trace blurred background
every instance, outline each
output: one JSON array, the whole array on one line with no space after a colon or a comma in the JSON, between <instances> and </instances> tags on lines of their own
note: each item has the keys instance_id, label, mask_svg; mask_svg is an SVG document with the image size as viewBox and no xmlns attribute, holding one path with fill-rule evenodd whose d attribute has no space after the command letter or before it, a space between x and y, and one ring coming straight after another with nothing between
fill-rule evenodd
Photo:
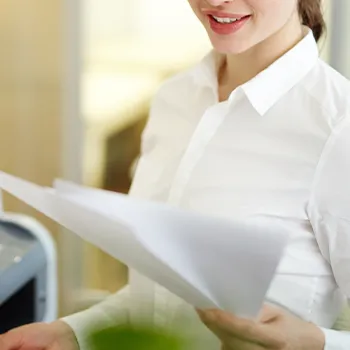
<instances>
[{"instance_id":1,"label":"blurred background","mask_svg":"<svg viewBox=\"0 0 350 350\"><path fill-rule=\"evenodd\" d=\"M131 183L133 168L140 150L140 135L148 117L150 100L163 80L198 61L211 49L204 31L192 15L186 0L165 1L161 0L33 0L29 1L11 0L0 0L0 40L2 44L0 72L0 170L11 173L42 185L51 185L54 178L61 177L95 187L126 193ZM53 236L58 251L59 315L64 315L88 307L123 286L127 280L127 270L124 266L53 223L10 196L4 196L6 210L33 216L41 221ZM325 0L325 10L328 26L328 35L320 45L323 58L350 79L350 24L347 20L350 10L350 0Z\"/></svg>"}]
</instances>

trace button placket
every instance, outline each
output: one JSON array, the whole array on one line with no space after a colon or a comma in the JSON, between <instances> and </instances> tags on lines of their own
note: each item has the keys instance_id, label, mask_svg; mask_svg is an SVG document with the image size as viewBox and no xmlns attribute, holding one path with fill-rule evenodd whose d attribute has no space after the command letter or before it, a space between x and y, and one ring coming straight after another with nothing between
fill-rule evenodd
<instances>
[{"instance_id":1,"label":"button placket","mask_svg":"<svg viewBox=\"0 0 350 350\"><path fill-rule=\"evenodd\" d=\"M222 124L228 112L228 108L229 104L227 102L218 104L207 109L198 125L184 154L180 163L169 192L168 202L174 205L178 205L180 202L187 184L190 178L192 172L202 155L206 147Z\"/></svg>"}]
</instances>

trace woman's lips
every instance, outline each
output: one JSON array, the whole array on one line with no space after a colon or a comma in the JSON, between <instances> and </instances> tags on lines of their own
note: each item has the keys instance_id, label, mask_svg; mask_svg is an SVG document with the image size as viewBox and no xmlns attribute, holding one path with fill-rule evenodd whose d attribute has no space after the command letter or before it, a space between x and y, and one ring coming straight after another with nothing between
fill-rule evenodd
<instances>
[{"instance_id":1,"label":"woman's lips","mask_svg":"<svg viewBox=\"0 0 350 350\"><path fill-rule=\"evenodd\" d=\"M236 32L244 26L251 17L250 15L243 16L241 15L235 15L223 13L218 13L213 12L207 13L207 17L208 17L211 28L216 34L223 35L227 35L232 34Z\"/></svg>"}]
</instances>

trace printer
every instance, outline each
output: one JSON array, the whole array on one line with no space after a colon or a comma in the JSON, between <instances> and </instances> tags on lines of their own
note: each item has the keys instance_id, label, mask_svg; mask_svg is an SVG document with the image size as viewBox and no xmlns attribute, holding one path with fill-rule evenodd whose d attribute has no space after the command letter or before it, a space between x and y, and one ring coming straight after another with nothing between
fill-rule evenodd
<instances>
[{"instance_id":1,"label":"printer","mask_svg":"<svg viewBox=\"0 0 350 350\"><path fill-rule=\"evenodd\" d=\"M53 322L57 317L57 292L56 249L50 233L37 221L24 215L4 213L0 217L0 334L16 327L35 322Z\"/></svg>"}]
</instances>

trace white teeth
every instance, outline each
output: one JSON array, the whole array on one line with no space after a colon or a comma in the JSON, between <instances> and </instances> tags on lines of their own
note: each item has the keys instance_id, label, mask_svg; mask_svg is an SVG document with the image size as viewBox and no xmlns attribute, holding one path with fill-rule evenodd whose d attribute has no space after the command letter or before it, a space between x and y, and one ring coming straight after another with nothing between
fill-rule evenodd
<instances>
[{"instance_id":1,"label":"white teeth","mask_svg":"<svg viewBox=\"0 0 350 350\"><path fill-rule=\"evenodd\" d=\"M212 16L217 22L222 23L233 23L237 21L238 20L240 19L236 18L224 18L220 17Z\"/></svg>"}]
</instances>

